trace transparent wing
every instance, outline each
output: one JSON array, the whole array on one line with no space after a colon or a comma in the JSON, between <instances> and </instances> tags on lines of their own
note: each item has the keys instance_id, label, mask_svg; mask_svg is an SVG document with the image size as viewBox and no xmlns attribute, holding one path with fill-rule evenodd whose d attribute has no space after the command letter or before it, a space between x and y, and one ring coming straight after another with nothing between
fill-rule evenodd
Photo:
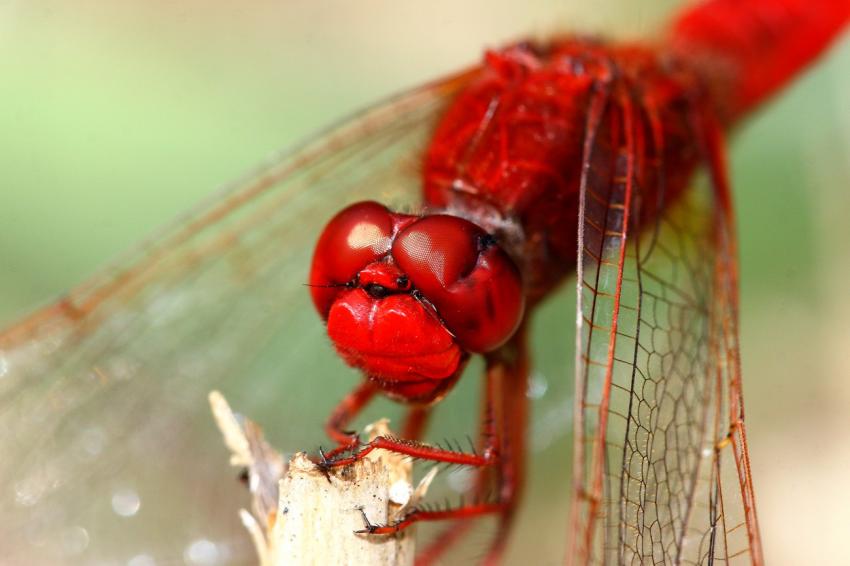
<instances>
[{"instance_id":1,"label":"transparent wing","mask_svg":"<svg viewBox=\"0 0 850 566\"><path fill-rule=\"evenodd\" d=\"M695 111L689 125L695 138L704 140L704 164L710 182L694 182L684 190L664 186L664 142L655 110L632 102L630 94L598 92L590 115L581 202L578 307L577 395L575 453L576 498L574 502L572 562L576 564L662 564L762 563L744 429L737 341L737 290L734 234L717 130Z\"/></svg>"},{"instance_id":2,"label":"transparent wing","mask_svg":"<svg viewBox=\"0 0 850 566\"><path fill-rule=\"evenodd\" d=\"M304 288L314 241L323 225L338 208L357 200L375 198L401 208L416 206L420 193L418 159L442 107L475 71L469 72L393 99L329 131L311 143L272 162L58 302L0 335L0 527L5 564L122 563L137 557L140 563L167 563L182 556L187 563L251 562L254 553L234 511L246 502L245 492L226 465L226 456L205 400L210 388L222 389L236 407L251 407L253 418L280 432L273 440L277 446L304 448L306 442L319 442L323 417L309 412L329 390L344 392L347 385L334 385L333 376L351 377L327 346ZM308 431L291 423L309 423ZM287 393L299 402L285 402Z\"/></svg>"}]
</instances>

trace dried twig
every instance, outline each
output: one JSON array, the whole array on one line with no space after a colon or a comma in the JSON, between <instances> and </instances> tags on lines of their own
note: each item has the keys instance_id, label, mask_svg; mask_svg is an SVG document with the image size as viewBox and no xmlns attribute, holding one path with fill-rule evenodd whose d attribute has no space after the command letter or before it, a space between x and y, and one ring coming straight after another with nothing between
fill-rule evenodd
<instances>
[{"instance_id":1,"label":"dried twig","mask_svg":"<svg viewBox=\"0 0 850 566\"><path fill-rule=\"evenodd\" d=\"M429 473L415 491L411 486L411 463L399 455L377 450L361 462L326 476L301 452L288 461L265 441L260 427L248 419L234 414L221 394L214 391L209 397L215 419L231 452L231 465L245 469L252 499L251 512L240 510L240 516L254 542L261 566L302 565L349 565L406 566L413 563L414 549L413 528L397 535L380 537L355 535L354 531L364 528L360 507L374 523L392 522L424 495L436 469ZM390 433L385 420L370 426L366 431L371 437Z\"/></svg>"}]
</instances>

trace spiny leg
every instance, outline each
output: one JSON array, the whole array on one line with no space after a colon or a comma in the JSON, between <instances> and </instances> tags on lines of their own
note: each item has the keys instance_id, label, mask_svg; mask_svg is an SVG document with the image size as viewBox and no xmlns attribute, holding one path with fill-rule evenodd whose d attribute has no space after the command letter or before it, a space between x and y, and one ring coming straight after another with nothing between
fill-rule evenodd
<instances>
[{"instance_id":1,"label":"spiny leg","mask_svg":"<svg viewBox=\"0 0 850 566\"><path fill-rule=\"evenodd\" d=\"M457 520L442 530L430 543L426 549L418 554L416 558L416 566L429 566L435 563L459 541L463 539L474 524L471 520ZM492 363L488 360L488 366L483 382L481 413L479 436L482 440L488 435L492 435L496 423L493 404L496 397L495 385L494 381L499 377ZM481 501L486 499L488 493L497 482L493 467L477 469L474 484L470 490L476 500Z\"/></svg>"},{"instance_id":2,"label":"spiny leg","mask_svg":"<svg viewBox=\"0 0 850 566\"><path fill-rule=\"evenodd\" d=\"M430 446L419 442L396 438L378 437L363 445L357 453L347 457L341 457L323 464L327 468L349 465L362 458L374 449L381 448L421 459L484 468L493 466L499 462L498 448L500 444L495 420L492 416L492 409L498 388L494 382L498 372L488 371L486 392L479 445L481 449L480 453L469 453ZM475 504L465 505L458 508L433 510L422 508L412 510L409 514L390 525L377 525L369 523L368 518L364 516L365 527L361 533L386 534L398 532L417 522L425 521L468 518L501 511L502 506L501 502L491 503L476 502ZM413 419L420 418L414 414Z\"/></svg>"},{"instance_id":3,"label":"spiny leg","mask_svg":"<svg viewBox=\"0 0 850 566\"><path fill-rule=\"evenodd\" d=\"M493 465L498 462L498 439L492 426L487 426L483 434L480 444L482 448L480 453L474 452L470 453L443 447L429 445L418 441L404 438L380 436L359 445L359 450L355 453L348 456L339 455L352 448L352 444L342 446L327 454L321 465L325 469L348 466L362 459L375 449L382 449L423 460L476 467L484 467ZM411 413L408 423L413 433L419 434L424 423L425 415Z\"/></svg>"},{"instance_id":4,"label":"spiny leg","mask_svg":"<svg viewBox=\"0 0 850 566\"><path fill-rule=\"evenodd\" d=\"M499 469L485 468L479 469L473 490L478 500L483 500L494 485L497 489L499 503L490 510L500 515L498 529L484 560L484 564L497 564L500 560L519 498L524 476L525 441L528 408L526 395L529 363L526 339L525 325L523 325L508 344L488 358L485 386L485 404L483 410L482 437L488 427L494 427L500 440ZM473 523L468 520L459 522L441 532L416 559L416 566L429 566L434 563L467 534Z\"/></svg>"},{"instance_id":5,"label":"spiny leg","mask_svg":"<svg viewBox=\"0 0 850 566\"><path fill-rule=\"evenodd\" d=\"M368 404L374 397L378 391L378 387L367 379L345 397L334 409L326 422L325 427L326 434L340 446L325 454L326 459L353 447L359 443L357 433L347 429L351 422ZM415 405L408 408L402 435L402 438L410 440L419 440L427 426L431 411L431 407L427 405Z\"/></svg>"},{"instance_id":6,"label":"spiny leg","mask_svg":"<svg viewBox=\"0 0 850 566\"><path fill-rule=\"evenodd\" d=\"M517 506L519 502L525 479L526 442L528 430L528 389L529 357L525 324L524 323L510 343L512 347L508 359L499 361L493 370L502 373L498 383L502 385L497 405L496 417L502 441L499 484L500 492L500 500L504 505L499 518L499 525L483 564L498 564L504 551Z\"/></svg>"},{"instance_id":7,"label":"spiny leg","mask_svg":"<svg viewBox=\"0 0 850 566\"><path fill-rule=\"evenodd\" d=\"M467 453L431 446L409 439L378 437L363 445L358 452L347 457L338 457L358 442L357 436L345 430L348 425L376 394L378 388L367 380L345 398L334 410L326 425L329 436L341 443L339 447L327 455L321 466L328 469L352 464L373 450L381 448L421 459L480 467L475 489L478 502L451 509L415 509L395 523L388 525L372 525L364 514L365 529L358 532L373 534L393 534L421 521L461 520L459 527L442 534L417 562L420 566L433 562L452 544L462 538L474 518L490 514L500 514L498 534L488 552L485 563L497 564L504 549L504 543L515 509L523 474L524 440L527 415L526 398L528 363L524 329L521 328L510 342L497 352L488 356L480 440L481 453ZM419 437L429 416L427 406L416 406L410 409L405 426L405 436ZM487 488L494 484L497 488L497 500L492 502L483 501Z\"/></svg>"}]
</instances>

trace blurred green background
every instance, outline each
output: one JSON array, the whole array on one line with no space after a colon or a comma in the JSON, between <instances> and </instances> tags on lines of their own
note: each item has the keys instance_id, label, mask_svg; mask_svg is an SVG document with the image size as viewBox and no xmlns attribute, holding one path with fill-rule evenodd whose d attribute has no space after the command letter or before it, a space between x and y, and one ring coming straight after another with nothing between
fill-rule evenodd
<instances>
[{"instance_id":1,"label":"blurred green background","mask_svg":"<svg viewBox=\"0 0 850 566\"><path fill-rule=\"evenodd\" d=\"M381 97L475 62L484 48L522 37L566 30L634 37L650 36L680 2L608 0L592 3L563 1L406 3L378 1L131 2L8 0L0 5L0 148L0 321L8 322L70 288L108 260L274 152L342 116ZM774 564L829 563L845 554L842 536L850 527L850 491L846 484L850 447L844 434L850 423L850 193L850 39L846 36L818 66L739 130L730 153L738 215L742 271L741 322L746 401L754 476L767 557Z\"/></svg>"}]
</instances>

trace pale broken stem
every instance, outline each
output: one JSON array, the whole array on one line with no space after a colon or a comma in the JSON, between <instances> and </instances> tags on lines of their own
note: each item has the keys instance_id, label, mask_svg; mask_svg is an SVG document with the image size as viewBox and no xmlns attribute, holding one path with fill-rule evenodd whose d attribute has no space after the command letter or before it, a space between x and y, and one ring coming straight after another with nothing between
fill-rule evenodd
<instances>
[{"instance_id":1,"label":"pale broken stem","mask_svg":"<svg viewBox=\"0 0 850 566\"><path fill-rule=\"evenodd\" d=\"M260 566L305 565L350 565L405 566L413 564L415 548L413 528L392 536L370 536L353 534L365 527L360 507L372 523L388 523L397 519L423 496L436 472L435 467L413 491L411 462L400 455L380 450L373 451L362 461L326 476L302 453L298 453L288 462L264 440L261 429L249 419L235 415L219 392L213 391L209 397L215 419L231 452L231 465L246 469L253 511L240 510L240 517L256 546ZM391 434L384 419L367 428L370 437Z\"/></svg>"}]
</instances>

